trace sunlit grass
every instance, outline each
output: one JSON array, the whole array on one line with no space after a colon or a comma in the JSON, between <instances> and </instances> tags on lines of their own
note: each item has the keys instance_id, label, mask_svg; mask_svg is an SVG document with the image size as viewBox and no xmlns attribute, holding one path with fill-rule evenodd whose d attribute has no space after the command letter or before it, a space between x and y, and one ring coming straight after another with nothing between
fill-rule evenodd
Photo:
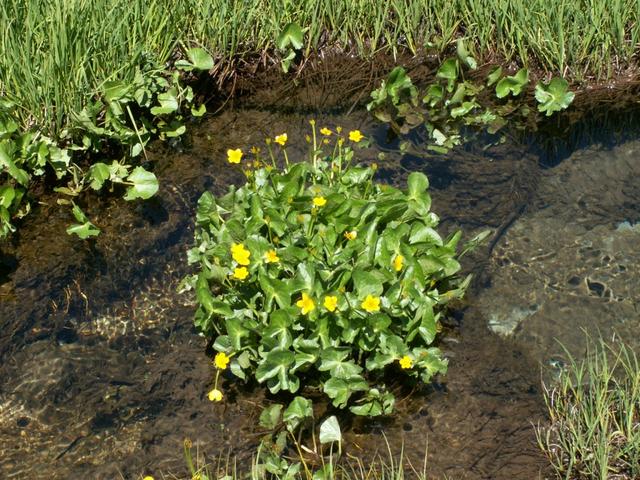
<instances>
[{"instance_id":1,"label":"sunlit grass","mask_svg":"<svg viewBox=\"0 0 640 480\"><path fill-rule=\"evenodd\" d=\"M640 28L640 3L633 0L441 0L328 0L321 2L314 0L181 0L3 0L0 8L0 93L16 101L21 107L20 121L24 124L35 123L46 133L59 136L72 122L73 117L105 80L131 78L147 54L161 66L169 59L179 42L205 46L217 59L219 72L233 59L272 52L278 32L287 22L296 21L306 30L304 54L329 45L341 47L367 57L382 50L395 54L402 49L415 53L427 47L438 53L450 47L455 38L464 35L482 59L516 59L528 66L581 80L590 75L607 77L635 61Z\"/></svg>"},{"instance_id":2,"label":"sunlit grass","mask_svg":"<svg viewBox=\"0 0 640 480\"><path fill-rule=\"evenodd\" d=\"M610 346L601 340L591 343L585 360L579 361L569 355L569 365L560 375L556 385L545 388L545 399L550 417L550 426L537 428L538 443L549 459L559 478L570 479L640 479L640 365L637 354L627 346L617 343Z\"/></svg>"}]
</instances>

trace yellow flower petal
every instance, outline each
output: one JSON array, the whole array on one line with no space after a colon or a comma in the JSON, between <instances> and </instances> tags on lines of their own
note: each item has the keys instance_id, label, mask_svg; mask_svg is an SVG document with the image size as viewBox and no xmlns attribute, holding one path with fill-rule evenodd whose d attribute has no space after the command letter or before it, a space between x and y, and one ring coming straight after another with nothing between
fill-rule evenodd
<instances>
[{"instance_id":1,"label":"yellow flower petal","mask_svg":"<svg viewBox=\"0 0 640 480\"><path fill-rule=\"evenodd\" d=\"M240 265L245 265L243 266L249 265L250 261L249 258L251 254L244 246L243 244L239 244L233 243L231 247L231 251L233 260L237 262Z\"/></svg>"},{"instance_id":2,"label":"yellow flower petal","mask_svg":"<svg viewBox=\"0 0 640 480\"><path fill-rule=\"evenodd\" d=\"M145 480L154 480L154 477L150 476L146 476L142 479Z\"/></svg>"},{"instance_id":3,"label":"yellow flower petal","mask_svg":"<svg viewBox=\"0 0 640 480\"><path fill-rule=\"evenodd\" d=\"M229 163L239 164L243 155L243 153L241 149L228 149L227 152L227 158Z\"/></svg>"},{"instance_id":4,"label":"yellow flower petal","mask_svg":"<svg viewBox=\"0 0 640 480\"><path fill-rule=\"evenodd\" d=\"M227 366L230 361L230 357L228 357L224 352L220 352L215 355L214 359L214 363L217 369L222 370L226 370Z\"/></svg>"},{"instance_id":5,"label":"yellow flower petal","mask_svg":"<svg viewBox=\"0 0 640 480\"><path fill-rule=\"evenodd\" d=\"M267 252L266 252L264 256L265 260L265 263L278 263L280 259L279 258L276 251L275 250L271 250Z\"/></svg>"},{"instance_id":6,"label":"yellow flower petal","mask_svg":"<svg viewBox=\"0 0 640 480\"><path fill-rule=\"evenodd\" d=\"M361 307L366 311L371 313L376 312L380 310L380 298L368 294L364 301L361 303Z\"/></svg>"},{"instance_id":7,"label":"yellow flower petal","mask_svg":"<svg viewBox=\"0 0 640 480\"><path fill-rule=\"evenodd\" d=\"M216 388L213 388L208 394L208 399L213 402L218 402L222 400L223 396L222 392Z\"/></svg>"},{"instance_id":8,"label":"yellow flower petal","mask_svg":"<svg viewBox=\"0 0 640 480\"><path fill-rule=\"evenodd\" d=\"M337 302L338 300L336 296L325 296L324 302L323 304L326 310L330 312L334 312L336 310L337 306Z\"/></svg>"},{"instance_id":9,"label":"yellow flower petal","mask_svg":"<svg viewBox=\"0 0 640 480\"><path fill-rule=\"evenodd\" d=\"M275 137L274 141L284 147L288 139L288 137L286 133L284 133Z\"/></svg>"},{"instance_id":10,"label":"yellow flower petal","mask_svg":"<svg viewBox=\"0 0 640 480\"><path fill-rule=\"evenodd\" d=\"M401 254L397 254L393 261L393 266L394 270L398 272L402 270L403 266L404 258Z\"/></svg>"},{"instance_id":11,"label":"yellow flower petal","mask_svg":"<svg viewBox=\"0 0 640 480\"><path fill-rule=\"evenodd\" d=\"M344 237L348 240L355 240L357 237L357 231L355 230L351 230L353 231L348 231L344 233Z\"/></svg>"},{"instance_id":12,"label":"yellow flower petal","mask_svg":"<svg viewBox=\"0 0 640 480\"><path fill-rule=\"evenodd\" d=\"M399 360L400 365L402 369L410 369L413 365L413 361L407 354L400 359Z\"/></svg>"},{"instance_id":13,"label":"yellow flower petal","mask_svg":"<svg viewBox=\"0 0 640 480\"><path fill-rule=\"evenodd\" d=\"M349 140L350 140L356 143L360 142L364 137L362 133L358 130L354 130L349 132Z\"/></svg>"},{"instance_id":14,"label":"yellow flower petal","mask_svg":"<svg viewBox=\"0 0 640 480\"><path fill-rule=\"evenodd\" d=\"M321 134L326 136L330 136L332 133L333 132L329 129L325 127L323 127L320 131Z\"/></svg>"},{"instance_id":15,"label":"yellow flower petal","mask_svg":"<svg viewBox=\"0 0 640 480\"><path fill-rule=\"evenodd\" d=\"M300 308L303 315L307 314L315 309L315 304L312 299L312 298L307 295L307 293L302 293L302 298L295 304Z\"/></svg>"},{"instance_id":16,"label":"yellow flower petal","mask_svg":"<svg viewBox=\"0 0 640 480\"><path fill-rule=\"evenodd\" d=\"M233 278L240 280L242 280L246 279L249 273L246 267L239 267L241 268L236 268L234 269Z\"/></svg>"},{"instance_id":17,"label":"yellow flower petal","mask_svg":"<svg viewBox=\"0 0 640 480\"><path fill-rule=\"evenodd\" d=\"M321 197L314 197L313 200L313 205L316 207L320 207L324 206L327 202L327 200L323 197L319 196Z\"/></svg>"}]
</instances>

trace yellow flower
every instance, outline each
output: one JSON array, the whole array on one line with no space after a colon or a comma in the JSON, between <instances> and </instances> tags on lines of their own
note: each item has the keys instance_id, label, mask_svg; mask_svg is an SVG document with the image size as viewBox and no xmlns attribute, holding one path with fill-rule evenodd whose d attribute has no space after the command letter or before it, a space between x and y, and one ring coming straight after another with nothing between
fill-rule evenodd
<instances>
[{"instance_id":1,"label":"yellow flower","mask_svg":"<svg viewBox=\"0 0 640 480\"><path fill-rule=\"evenodd\" d=\"M402 270L403 266L404 258L402 255L398 254L393 261L393 265L394 269L398 272Z\"/></svg>"},{"instance_id":2,"label":"yellow flower","mask_svg":"<svg viewBox=\"0 0 640 480\"><path fill-rule=\"evenodd\" d=\"M320 131L321 134L326 136L330 136L332 133L333 132L329 129L325 127L323 127Z\"/></svg>"},{"instance_id":3,"label":"yellow flower","mask_svg":"<svg viewBox=\"0 0 640 480\"><path fill-rule=\"evenodd\" d=\"M145 480L154 480L154 477L150 476L146 476L142 479Z\"/></svg>"},{"instance_id":4,"label":"yellow flower","mask_svg":"<svg viewBox=\"0 0 640 480\"><path fill-rule=\"evenodd\" d=\"M344 233L344 237L348 240L355 240L357 237L357 231L353 230L352 231L348 231Z\"/></svg>"},{"instance_id":5,"label":"yellow flower","mask_svg":"<svg viewBox=\"0 0 640 480\"><path fill-rule=\"evenodd\" d=\"M360 142L364 137L360 131L358 130L354 130L349 132L349 140L350 140L356 143Z\"/></svg>"},{"instance_id":6,"label":"yellow flower","mask_svg":"<svg viewBox=\"0 0 640 480\"><path fill-rule=\"evenodd\" d=\"M243 155L243 153L241 149L228 149L227 152L227 158L229 163L239 164Z\"/></svg>"},{"instance_id":7,"label":"yellow flower","mask_svg":"<svg viewBox=\"0 0 640 480\"><path fill-rule=\"evenodd\" d=\"M336 296L325 296L324 302L324 306L329 312L333 312L336 310L337 306L337 300L338 300Z\"/></svg>"},{"instance_id":8,"label":"yellow flower","mask_svg":"<svg viewBox=\"0 0 640 480\"><path fill-rule=\"evenodd\" d=\"M268 263L278 263L280 259L279 258L276 251L275 250L271 250L267 252L266 252L264 256L265 258L265 262Z\"/></svg>"},{"instance_id":9,"label":"yellow flower","mask_svg":"<svg viewBox=\"0 0 640 480\"><path fill-rule=\"evenodd\" d=\"M222 400L223 396L222 392L216 388L213 388L208 394L208 399L213 402L218 402Z\"/></svg>"},{"instance_id":10,"label":"yellow flower","mask_svg":"<svg viewBox=\"0 0 640 480\"><path fill-rule=\"evenodd\" d=\"M380 298L370 295L368 295L362 303L361 306L365 311L370 312L376 312L380 310Z\"/></svg>"},{"instance_id":11,"label":"yellow flower","mask_svg":"<svg viewBox=\"0 0 640 480\"><path fill-rule=\"evenodd\" d=\"M253 146L252 145L251 152L252 154L256 155L260 153L261 149L259 147Z\"/></svg>"},{"instance_id":12,"label":"yellow flower","mask_svg":"<svg viewBox=\"0 0 640 480\"><path fill-rule=\"evenodd\" d=\"M342 131L342 127L341 126L337 126L336 129L336 131L339 135Z\"/></svg>"},{"instance_id":13,"label":"yellow flower","mask_svg":"<svg viewBox=\"0 0 640 480\"><path fill-rule=\"evenodd\" d=\"M214 360L215 367L220 370L225 370L230 360L230 356L229 358L224 352L220 352L215 355Z\"/></svg>"},{"instance_id":14,"label":"yellow flower","mask_svg":"<svg viewBox=\"0 0 640 480\"><path fill-rule=\"evenodd\" d=\"M316 122L315 119L311 119L310 121L309 119L309 123L311 126L315 126Z\"/></svg>"},{"instance_id":15,"label":"yellow flower","mask_svg":"<svg viewBox=\"0 0 640 480\"><path fill-rule=\"evenodd\" d=\"M327 202L327 201L324 197L320 196L321 197L314 197L313 200L313 205L316 207L320 207L324 206Z\"/></svg>"},{"instance_id":16,"label":"yellow flower","mask_svg":"<svg viewBox=\"0 0 640 480\"><path fill-rule=\"evenodd\" d=\"M284 147L288 139L288 137L286 133L284 133L275 137L274 141Z\"/></svg>"},{"instance_id":17,"label":"yellow flower","mask_svg":"<svg viewBox=\"0 0 640 480\"><path fill-rule=\"evenodd\" d=\"M239 280L243 280L246 279L249 273L246 267L241 267L239 268L235 268L234 270L233 277Z\"/></svg>"},{"instance_id":18,"label":"yellow flower","mask_svg":"<svg viewBox=\"0 0 640 480\"><path fill-rule=\"evenodd\" d=\"M402 369L410 369L413 365L413 361L407 354L400 359L399 360L400 365Z\"/></svg>"},{"instance_id":19,"label":"yellow flower","mask_svg":"<svg viewBox=\"0 0 640 480\"><path fill-rule=\"evenodd\" d=\"M233 243L231 247L232 258L240 265L249 265L250 261L249 260L251 253L245 248L243 244L239 244Z\"/></svg>"},{"instance_id":20,"label":"yellow flower","mask_svg":"<svg viewBox=\"0 0 640 480\"><path fill-rule=\"evenodd\" d=\"M296 304L301 310L301 314L305 315L314 310L315 309L315 305L311 297L309 297L306 293L302 293L302 297Z\"/></svg>"}]
</instances>

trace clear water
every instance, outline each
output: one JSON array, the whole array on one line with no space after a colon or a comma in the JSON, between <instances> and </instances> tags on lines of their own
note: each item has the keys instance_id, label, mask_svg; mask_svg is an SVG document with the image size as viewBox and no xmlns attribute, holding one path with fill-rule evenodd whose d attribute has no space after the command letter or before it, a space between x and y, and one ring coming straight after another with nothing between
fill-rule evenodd
<instances>
[{"instance_id":1,"label":"clear water","mask_svg":"<svg viewBox=\"0 0 640 480\"><path fill-rule=\"evenodd\" d=\"M188 437L208 459L229 451L246 462L263 432L255 424L262 406L274 399L262 389L225 384L228 401L214 405L205 398L214 372L204 342L192 329L193 299L174 293L180 278L187 272L185 253L192 241L192 219L197 198L206 188L221 194L230 182L242 182L242 175L225 163L225 149L262 143L265 138L287 131L292 144L290 156L306 149L304 139L312 113L260 108L230 108L194 129L191 145L178 152L156 144L148 154L163 187L157 199L132 205L113 197L89 197L85 210L104 233L94 242L83 242L64 233L70 214L53 207L53 198L30 216L16 239L3 245L0 260L0 478L136 478L144 473L186 475L182 454L182 442ZM382 180L402 184L411 170L426 171L432 183L433 210L441 216L444 230L462 228L467 236L490 227L496 232L490 243L467 258L465 268L477 277L471 292L450 318L442 346L450 358L450 373L438 383L411 391L397 383L398 416L372 421L342 419L348 438L347 453L370 457L375 450L386 451L384 433L395 453L404 445L408 459L419 467L427 448L430 473L436 478L501 479L544 478L546 461L537 449L532 424L546 421L540 382L562 363L562 345L578 356L584 348L584 333L620 336L637 346L639 288L638 284L640 200L640 135L597 118L586 133L576 128L558 140L546 135L515 138L486 150L479 141L444 158L427 157L421 150L401 156L395 142L386 143L386 130L360 111L350 114L313 114L319 125L359 128L377 140L360 158L380 164Z\"/></svg>"}]
</instances>

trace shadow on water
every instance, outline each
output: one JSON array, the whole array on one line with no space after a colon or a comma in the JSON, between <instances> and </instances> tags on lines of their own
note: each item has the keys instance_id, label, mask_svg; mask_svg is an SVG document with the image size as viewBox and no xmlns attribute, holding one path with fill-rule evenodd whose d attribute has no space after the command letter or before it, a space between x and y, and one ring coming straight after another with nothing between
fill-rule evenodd
<instances>
[{"instance_id":1,"label":"shadow on water","mask_svg":"<svg viewBox=\"0 0 640 480\"><path fill-rule=\"evenodd\" d=\"M365 89L342 92L321 76L314 80L335 97L332 105L277 108L277 100L264 108L253 97L231 105L194 129L189 144L181 153L156 143L147 153L162 186L159 196L149 202L129 204L111 195L88 195L82 207L103 232L95 241L81 241L64 233L71 214L55 207L55 199L46 197L21 228L19 236L2 246L0 258L0 477L5 478L133 478L144 473L186 473L181 454L183 439L190 438L202 452L212 456L228 450L246 462L263 432L256 426L261 407L274 399L258 387L239 387L225 380L226 402L214 405L205 398L214 373L203 342L192 329L193 298L175 293L179 281L188 271L185 252L192 242L194 209L199 195L207 189L219 193L244 177L224 162L226 149L261 144L265 138L287 131L291 140L290 157L306 150L304 139L310 117L323 125L359 128L379 141L361 153L361 159L380 162L383 180L402 185L410 171L423 170L431 177L433 206L447 231L462 227L467 237L488 227L495 231L492 244L468 257L464 267L477 276L467 300L450 317L441 344L450 359L450 373L436 384L411 389L398 383L398 415L389 420L347 420L347 452L367 458L377 449L386 450L383 430L395 453L403 442L408 458L417 465L428 447L430 473L436 478L493 479L530 479L545 476L545 460L537 450L532 424L545 421L540 382L541 368L559 353L554 337L580 353L580 328L629 331L638 327L638 287L631 275L640 259L637 249L640 188L635 180L640 172L637 112L626 113L623 137L617 124L588 119L561 134L548 132L485 149L479 144L466 146L445 159L403 155L384 143L385 131L360 110L347 114ZM302 80L295 95L325 98ZM554 150L544 146L545 138L553 138ZM586 140L586 130L602 135ZM377 157L381 149L387 154L383 164Z\"/></svg>"}]
</instances>

